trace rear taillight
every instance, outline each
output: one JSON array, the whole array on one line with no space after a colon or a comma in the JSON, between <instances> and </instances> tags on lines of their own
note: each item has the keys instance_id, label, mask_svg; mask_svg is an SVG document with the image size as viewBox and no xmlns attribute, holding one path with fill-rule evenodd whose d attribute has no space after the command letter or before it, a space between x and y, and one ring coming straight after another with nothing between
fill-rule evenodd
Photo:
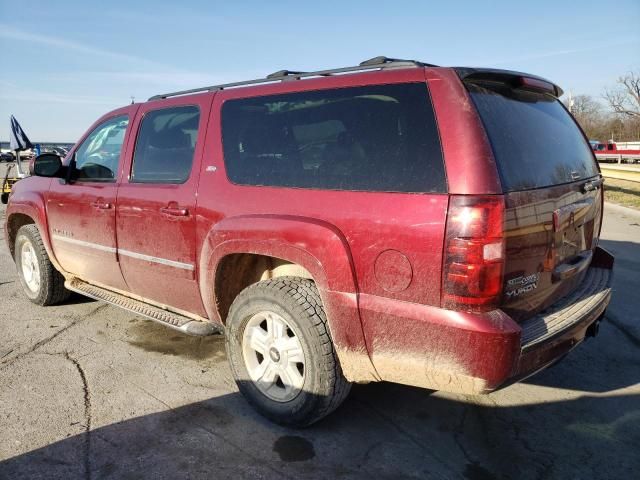
<instances>
[{"instance_id":1,"label":"rear taillight","mask_svg":"<svg viewBox=\"0 0 640 480\"><path fill-rule=\"evenodd\" d=\"M500 196L465 196L451 195L446 230L442 285L442 307L454 310L477 311L487 311L495 308L500 298L502 290L505 251L504 244L504 199Z\"/></svg>"}]
</instances>

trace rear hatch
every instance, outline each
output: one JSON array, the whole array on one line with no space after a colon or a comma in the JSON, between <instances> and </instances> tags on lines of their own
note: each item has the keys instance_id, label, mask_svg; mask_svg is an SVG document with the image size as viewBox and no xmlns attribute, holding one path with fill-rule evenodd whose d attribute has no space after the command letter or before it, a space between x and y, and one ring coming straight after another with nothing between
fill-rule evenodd
<instances>
[{"instance_id":1,"label":"rear hatch","mask_svg":"<svg viewBox=\"0 0 640 480\"><path fill-rule=\"evenodd\" d=\"M465 77L465 83L483 123L495 157L505 198L506 211L504 280L500 307L517 321L526 320L576 289L584 278L598 240L602 216L602 179L588 141L572 117L556 97L560 89L540 79L507 73L487 75L477 74Z\"/></svg>"}]
</instances>

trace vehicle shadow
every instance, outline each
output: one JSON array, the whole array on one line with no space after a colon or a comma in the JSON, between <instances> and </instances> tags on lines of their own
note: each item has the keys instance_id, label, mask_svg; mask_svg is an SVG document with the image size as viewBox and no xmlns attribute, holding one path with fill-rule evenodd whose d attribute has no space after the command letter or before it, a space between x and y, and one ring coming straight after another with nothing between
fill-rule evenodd
<instances>
[{"instance_id":1,"label":"vehicle shadow","mask_svg":"<svg viewBox=\"0 0 640 480\"><path fill-rule=\"evenodd\" d=\"M75 292L71 292L70 296L64 301L58 304L62 306L65 305L76 305L88 303L92 303L97 302L97 300L80 294Z\"/></svg>"},{"instance_id":2,"label":"vehicle shadow","mask_svg":"<svg viewBox=\"0 0 640 480\"><path fill-rule=\"evenodd\" d=\"M468 397L444 398L425 390L397 385L382 383L354 386L351 396L339 410L324 420L306 429L296 430L276 426L254 413L237 392L96 428L0 462L0 478L307 478L465 478L473 480L496 478L630 478L640 465L637 449L640 439L640 397L636 395L585 396L565 401L532 401L516 406L497 406L490 400L481 404Z\"/></svg>"},{"instance_id":3,"label":"vehicle shadow","mask_svg":"<svg viewBox=\"0 0 640 480\"><path fill-rule=\"evenodd\" d=\"M522 383L584 392L605 393L634 386L640 385L640 358L638 358L638 347L634 338L623 333L609 317L605 316L600 326L598 335L594 338L588 338L558 363L522 381Z\"/></svg>"}]
</instances>

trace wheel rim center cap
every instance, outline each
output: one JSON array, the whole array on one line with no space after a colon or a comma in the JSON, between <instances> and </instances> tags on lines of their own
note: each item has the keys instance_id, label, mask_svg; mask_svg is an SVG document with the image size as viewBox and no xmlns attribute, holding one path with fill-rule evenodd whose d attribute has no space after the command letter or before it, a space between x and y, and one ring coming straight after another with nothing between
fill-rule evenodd
<instances>
[{"instance_id":1,"label":"wheel rim center cap","mask_svg":"<svg viewBox=\"0 0 640 480\"><path fill-rule=\"evenodd\" d=\"M274 362L279 362L281 357L279 351L274 347L273 347L269 349L269 353L270 359Z\"/></svg>"}]
</instances>

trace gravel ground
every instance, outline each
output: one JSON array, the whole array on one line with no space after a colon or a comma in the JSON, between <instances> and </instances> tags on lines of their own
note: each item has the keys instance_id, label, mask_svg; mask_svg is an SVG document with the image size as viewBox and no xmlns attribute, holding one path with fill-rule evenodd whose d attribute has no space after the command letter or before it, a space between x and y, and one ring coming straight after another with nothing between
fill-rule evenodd
<instances>
[{"instance_id":1,"label":"gravel ground","mask_svg":"<svg viewBox=\"0 0 640 480\"><path fill-rule=\"evenodd\" d=\"M60 306L41 308L30 303L22 293L3 237L0 246L0 478L172 478L461 478L480 480L495 478L634 478L640 468L640 336L638 280L640 261L640 214L620 207L607 206L602 244L617 255L615 290L612 306L597 338L586 342L558 365L526 381L487 396L473 397L446 394L386 383L355 386L345 404L329 418L309 428L296 431L275 426L254 413L238 393L227 365L222 337L191 338L172 331L117 308L77 296Z\"/></svg>"}]
</instances>

